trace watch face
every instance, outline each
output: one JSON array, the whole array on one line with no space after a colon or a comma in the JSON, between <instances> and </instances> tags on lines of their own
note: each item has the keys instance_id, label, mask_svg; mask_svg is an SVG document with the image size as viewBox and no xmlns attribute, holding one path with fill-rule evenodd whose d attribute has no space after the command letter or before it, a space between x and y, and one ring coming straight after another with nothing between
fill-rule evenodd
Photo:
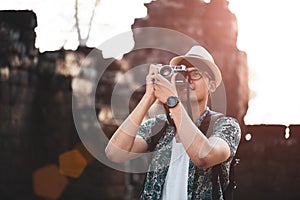
<instances>
[{"instance_id":1,"label":"watch face","mask_svg":"<svg viewBox=\"0 0 300 200\"><path fill-rule=\"evenodd\" d=\"M178 102L178 98L173 96L169 97L168 96L167 102L167 106L171 108L176 106Z\"/></svg>"}]
</instances>

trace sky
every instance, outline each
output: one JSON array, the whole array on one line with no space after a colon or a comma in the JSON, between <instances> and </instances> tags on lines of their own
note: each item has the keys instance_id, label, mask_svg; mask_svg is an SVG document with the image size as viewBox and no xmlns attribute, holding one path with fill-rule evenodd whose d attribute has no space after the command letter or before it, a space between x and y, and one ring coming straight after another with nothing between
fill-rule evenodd
<instances>
[{"instance_id":1,"label":"sky","mask_svg":"<svg viewBox=\"0 0 300 200\"><path fill-rule=\"evenodd\" d=\"M74 14L75 0L0 0L0 10L32 10L36 13L38 25L35 30L37 34L36 41L36 46L40 52L56 50L62 47L58 45L64 44L65 49L76 49L78 45L76 32L73 28L75 23ZM129 31L135 18L145 17L147 13L147 8L143 5L151 0L98 0L99 4L97 5L94 20L92 26L90 40L87 45L100 44L104 41L119 33ZM87 24L90 19L95 0L78 0L79 4L79 14L81 30L83 30L87 30ZM86 33L83 31L83 36Z\"/></svg>"},{"instance_id":2,"label":"sky","mask_svg":"<svg viewBox=\"0 0 300 200\"><path fill-rule=\"evenodd\" d=\"M249 87L255 92L255 96L249 101L249 108L244 121L248 124L257 124L261 123L270 124L300 124L300 95L299 91L300 81L299 77L300 71L300 65L298 60L300 43L300 32L298 19L300 19L299 4L297 0L250 0L230 0L230 10L237 16L238 24L238 41L237 45L239 49L247 53L250 76Z\"/></svg>"},{"instance_id":3,"label":"sky","mask_svg":"<svg viewBox=\"0 0 300 200\"><path fill-rule=\"evenodd\" d=\"M300 30L296 26L300 23L296 20L300 18L298 0L229 0L229 8L236 15L238 23L238 38L237 45L240 50L246 52L248 57L249 73L249 86L252 92L252 97L249 103L249 108L245 120L245 124L300 124L300 95L298 91L300 83L300 68L298 60L298 55L300 44ZM75 42L77 38L76 32L72 28L75 22L73 16L74 9L73 8L75 0L0 0L0 10L6 10L10 9L17 10L33 10L37 15L38 25L35 30L37 34L36 42L36 46L42 52L60 49L63 44L66 49L76 49L78 44ZM135 18L140 18L146 16L147 11L143 4L151 0L100 0L96 10L95 20L91 32L91 39L87 45L98 44L122 32L129 31ZM87 10L91 11L94 0L79 0L80 10ZM91 16L91 12L85 13L80 12L81 26L85 27ZM114 8L114 12L110 11Z\"/></svg>"}]
</instances>

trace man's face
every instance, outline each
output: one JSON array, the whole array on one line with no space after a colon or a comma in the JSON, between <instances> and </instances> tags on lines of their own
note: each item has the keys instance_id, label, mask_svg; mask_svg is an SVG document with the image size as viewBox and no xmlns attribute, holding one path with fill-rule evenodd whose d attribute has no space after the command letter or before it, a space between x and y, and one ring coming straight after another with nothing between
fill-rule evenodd
<instances>
[{"instance_id":1,"label":"man's face","mask_svg":"<svg viewBox=\"0 0 300 200\"><path fill-rule=\"evenodd\" d=\"M198 103L204 100L208 97L209 91L209 86L208 88L209 81L208 74L202 71L199 71L199 69L194 67L188 67L187 70L188 71L185 78L189 88L187 88L186 84L182 85L178 85L177 88L178 94L181 101L186 102L187 100L187 92L191 93L190 94L190 101L193 102L198 102Z\"/></svg>"}]
</instances>

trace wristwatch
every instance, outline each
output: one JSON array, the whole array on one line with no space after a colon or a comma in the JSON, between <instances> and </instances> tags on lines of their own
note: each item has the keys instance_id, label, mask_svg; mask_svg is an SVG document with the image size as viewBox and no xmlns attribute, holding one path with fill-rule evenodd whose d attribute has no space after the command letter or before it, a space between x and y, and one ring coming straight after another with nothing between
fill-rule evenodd
<instances>
[{"instance_id":1,"label":"wristwatch","mask_svg":"<svg viewBox=\"0 0 300 200\"><path fill-rule=\"evenodd\" d=\"M172 108L177 107L175 106L179 103L179 99L175 96L171 96L167 98L166 105L168 108Z\"/></svg>"}]
</instances>

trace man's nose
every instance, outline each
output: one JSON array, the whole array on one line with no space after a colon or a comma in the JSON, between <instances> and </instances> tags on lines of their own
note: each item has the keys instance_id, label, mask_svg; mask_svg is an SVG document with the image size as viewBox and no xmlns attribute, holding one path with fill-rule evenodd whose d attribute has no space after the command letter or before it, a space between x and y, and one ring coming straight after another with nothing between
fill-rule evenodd
<instances>
[{"instance_id":1,"label":"man's nose","mask_svg":"<svg viewBox=\"0 0 300 200\"><path fill-rule=\"evenodd\" d=\"M190 79L189 75L185 75L185 79L187 83L190 83Z\"/></svg>"},{"instance_id":2,"label":"man's nose","mask_svg":"<svg viewBox=\"0 0 300 200\"><path fill-rule=\"evenodd\" d=\"M194 89L195 88L194 85L194 81L188 76L186 76L186 82L187 82L190 89Z\"/></svg>"}]
</instances>

